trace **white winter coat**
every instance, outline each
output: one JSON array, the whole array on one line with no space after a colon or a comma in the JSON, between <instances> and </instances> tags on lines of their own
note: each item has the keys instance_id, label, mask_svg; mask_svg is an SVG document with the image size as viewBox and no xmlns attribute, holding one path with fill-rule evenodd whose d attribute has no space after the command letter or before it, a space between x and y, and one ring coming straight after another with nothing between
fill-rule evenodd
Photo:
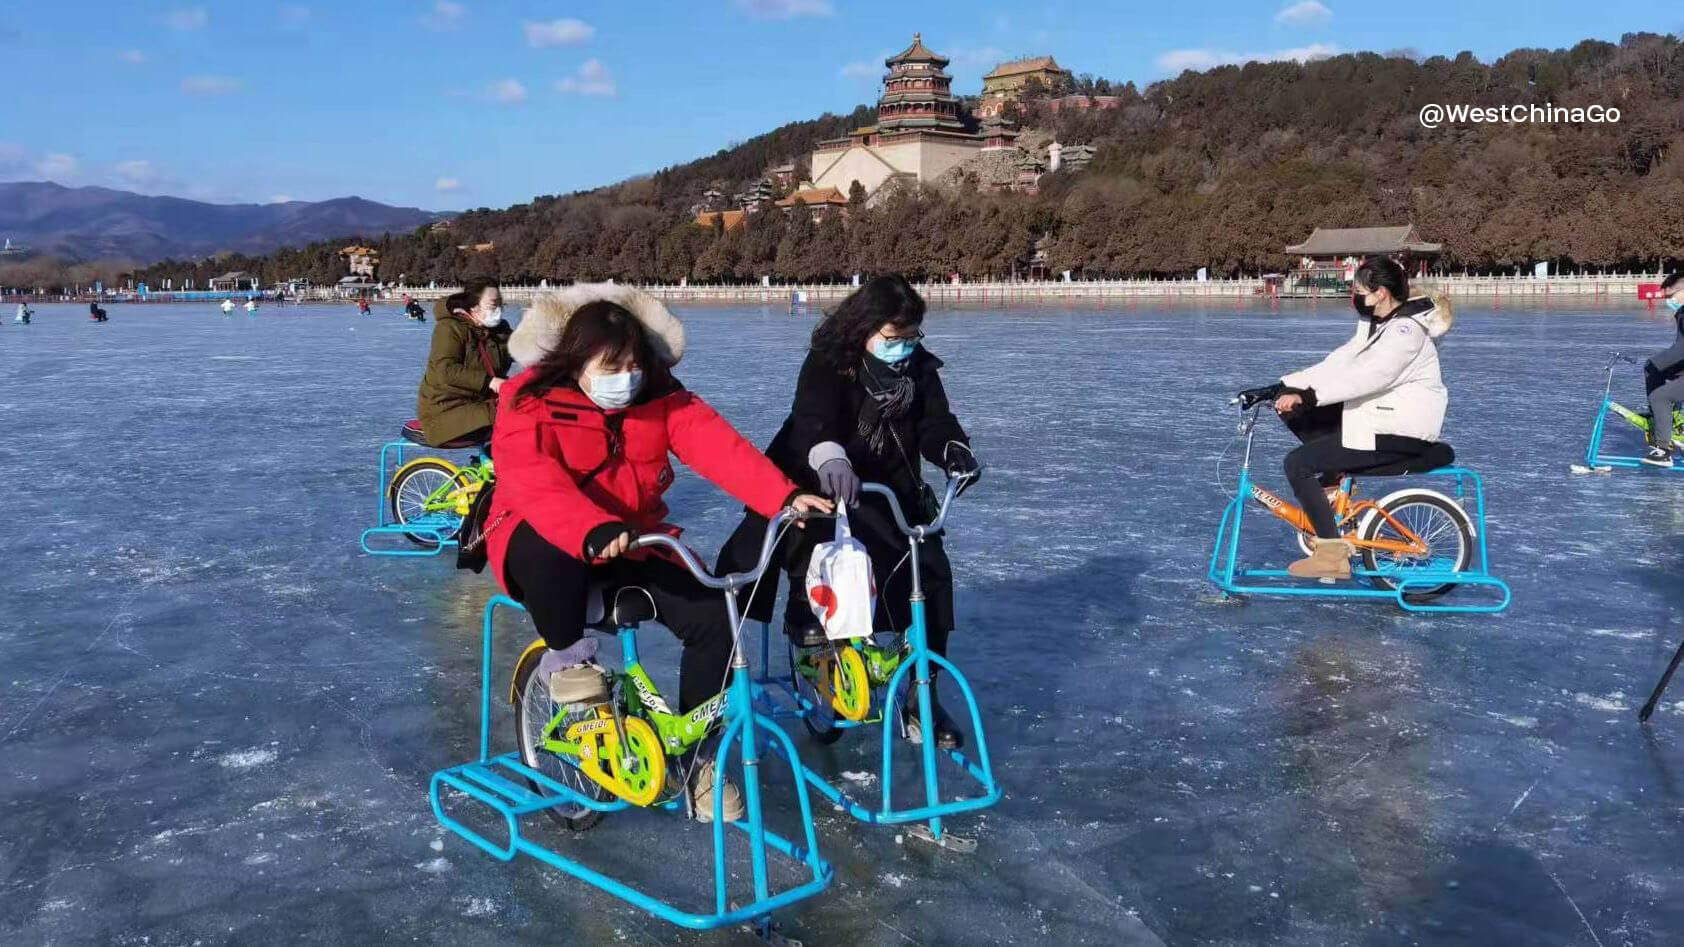
<instances>
[{"instance_id":1,"label":"white winter coat","mask_svg":"<svg viewBox=\"0 0 1684 947\"><path fill-rule=\"evenodd\" d=\"M1358 450L1376 450L1376 435L1400 435L1427 441L1439 440L1449 397L1441 379L1436 340L1448 332L1453 321L1448 300L1412 297L1370 332L1374 320L1360 319L1355 335L1316 365L1281 377L1288 388L1314 390L1317 404L1343 404L1341 446Z\"/></svg>"}]
</instances>

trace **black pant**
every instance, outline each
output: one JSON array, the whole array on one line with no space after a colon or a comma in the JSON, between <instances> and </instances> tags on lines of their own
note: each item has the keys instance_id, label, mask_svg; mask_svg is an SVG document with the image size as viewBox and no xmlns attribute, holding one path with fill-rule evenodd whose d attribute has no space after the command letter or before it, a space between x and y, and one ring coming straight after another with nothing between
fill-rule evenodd
<instances>
[{"instance_id":1,"label":"black pant","mask_svg":"<svg viewBox=\"0 0 1684 947\"><path fill-rule=\"evenodd\" d=\"M1333 539L1340 537L1336 518L1324 490L1338 484L1341 475L1355 475L1380 468L1391 467L1422 455L1434 446L1431 442L1404 437L1380 435L1375 450L1357 450L1342 446L1342 407L1336 404L1297 411L1285 418L1288 428L1304 442L1286 455L1283 465L1287 479L1300 506L1308 516L1318 538Z\"/></svg>"},{"instance_id":2,"label":"black pant","mask_svg":"<svg viewBox=\"0 0 1684 947\"><path fill-rule=\"evenodd\" d=\"M911 563L902 561L910 542L896 526L885 500L867 493L849 512L850 528L869 553L878 590L876 628L903 631L911 624ZM806 573L814 545L834 538L834 520L817 519L809 521L805 530L790 527L772 558L773 569L781 563L790 580L784 627L792 633L816 622L805 593ZM924 541L920 555L920 579L926 599L926 631L930 648L945 656L949 635L955 624L951 567L940 536ZM757 561L768 520L748 511L743 520L722 548L716 569L720 574L750 569ZM751 599L739 603L746 616L756 621L769 622L777 590L777 574L769 570Z\"/></svg>"},{"instance_id":3,"label":"black pant","mask_svg":"<svg viewBox=\"0 0 1684 947\"><path fill-rule=\"evenodd\" d=\"M584 632L588 588L594 582L606 585L609 603L618 589L633 586L647 590L656 605L657 621L669 629L683 644L680 666L679 710L686 713L718 693L726 682L733 646L733 637L721 592L702 586L686 568L656 556L634 561L623 556L593 566L550 544L523 521L511 536L504 564L505 584L511 597L524 604L548 647L559 651L579 641Z\"/></svg>"}]
</instances>

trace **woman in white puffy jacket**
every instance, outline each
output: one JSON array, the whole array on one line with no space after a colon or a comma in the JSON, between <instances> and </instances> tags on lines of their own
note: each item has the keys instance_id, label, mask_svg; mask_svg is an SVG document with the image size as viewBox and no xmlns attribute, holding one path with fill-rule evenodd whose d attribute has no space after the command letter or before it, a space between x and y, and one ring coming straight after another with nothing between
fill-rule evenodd
<instances>
[{"instance_id":1,"label":"woman in white puffy jacket","mask_svg":"<svg viewBox=\"0 0 1684 947\"><path fill-rule=\"evenodd\" d=\"M1314 366L1283 376L1275 408L1303 443L1285 457L1285 472L1297 499L1313 525L1317 537L1312 555L1289 565L1288 572L1299 577L1349 579L1354 548L1341 537L1327 491L1342 477L1433 458L1432 466L1444 465L1454 455L1438 442L1449 397L1441 379L1436 340L1448 332L1453 319L1447 298L1409 297L1407 278L1401 266L1388 258L1370 258L1357 270L1352 285L1352 302L1360 317L1355 336Z\"/></svg>"}]
</instances>

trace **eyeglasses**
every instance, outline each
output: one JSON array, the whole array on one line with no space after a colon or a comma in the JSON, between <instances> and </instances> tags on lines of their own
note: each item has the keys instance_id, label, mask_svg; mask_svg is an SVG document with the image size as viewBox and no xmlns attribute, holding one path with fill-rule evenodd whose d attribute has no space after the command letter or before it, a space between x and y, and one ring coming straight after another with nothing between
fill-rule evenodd
<instances>
[{"instance_id":1,"label":"eyeglasses","mask_svg":"<svg viewBox=\"0 0 1684 947\"><path fill-rule=\"evenodd\" d=\"M914 330L912 334L908 335L893 335L881 334L885 341L921 342L926 336L921 330Z\"/></svg>"}]
</instances>

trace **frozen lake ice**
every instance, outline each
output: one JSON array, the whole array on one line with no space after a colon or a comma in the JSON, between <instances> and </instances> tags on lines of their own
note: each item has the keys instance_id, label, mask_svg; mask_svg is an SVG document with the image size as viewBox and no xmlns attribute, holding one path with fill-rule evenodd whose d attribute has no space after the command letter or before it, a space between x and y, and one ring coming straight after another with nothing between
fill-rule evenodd
<instances>
[{"instance_id":1,"label":"frozen lake ice","mask_svg":"<svg viewBox=\"0 0 1684 947\"><path fill-rule=\"evenodd\" d=\"M1574 477L1610 349L1646 355L1671 341L1669 321L1632 305L1519 307L1465 299L1442 351L1452 402L1446 436L1488 482L1493 570L1513 584L1515 604L1502 616L1410 616L1384 604L1254 600L1241 608L1204 605L1204 571L1224 494L1215 466L1234 429L1224 397L1311 361L1349 335L1348 307L1209 304L934 312L927 327L952 397L989 471L956 511L950 536L961 614L951 653L978 689L1006 798L995 808L950 824L980 842L975 856L938 853L820 807L820 845L839 873L831 889L783 917L807 944L1672 944L1684 939L1684 684L1644 729L1634 715L1684 629L1684 478L1645 471ZM745 932L682 933L528 859L499 863L437 826L426 800L429 774L475 754L480 610L494 583L440 561L368 558L355 543L374 511L376 450L410 414L430 331L384 307L361 319L348 307L274 307L226 318L206 306L110 306L111 323L91 326L82 307L41 305L34 326L0 326L0 408L10 484L0 592L0 943L742 943ZM693 340L679 376L761 444L784 417L810 319L758 307L682 310ZM630 814L559 845L592 851L656 886L705 872L705 834ZM688 475L668 495L693 544L710 553L735 523L737 505ZM858 740L821 751L794 733L810 761L836 772L873 769ZM1249 561L1287 560L1291 538L1256 517L1248 525ZM1290 436L1268 421L1256 471L1272 487ZM674 644L656 627L643 634L648 661L672 679ZM502 663L531 636L517 626L499 635ZM787 814L784 776L772 775L773 814ZM1616 382L1630 404L1643 393L1632 369Z\"/></svg>"}]
</instances>

